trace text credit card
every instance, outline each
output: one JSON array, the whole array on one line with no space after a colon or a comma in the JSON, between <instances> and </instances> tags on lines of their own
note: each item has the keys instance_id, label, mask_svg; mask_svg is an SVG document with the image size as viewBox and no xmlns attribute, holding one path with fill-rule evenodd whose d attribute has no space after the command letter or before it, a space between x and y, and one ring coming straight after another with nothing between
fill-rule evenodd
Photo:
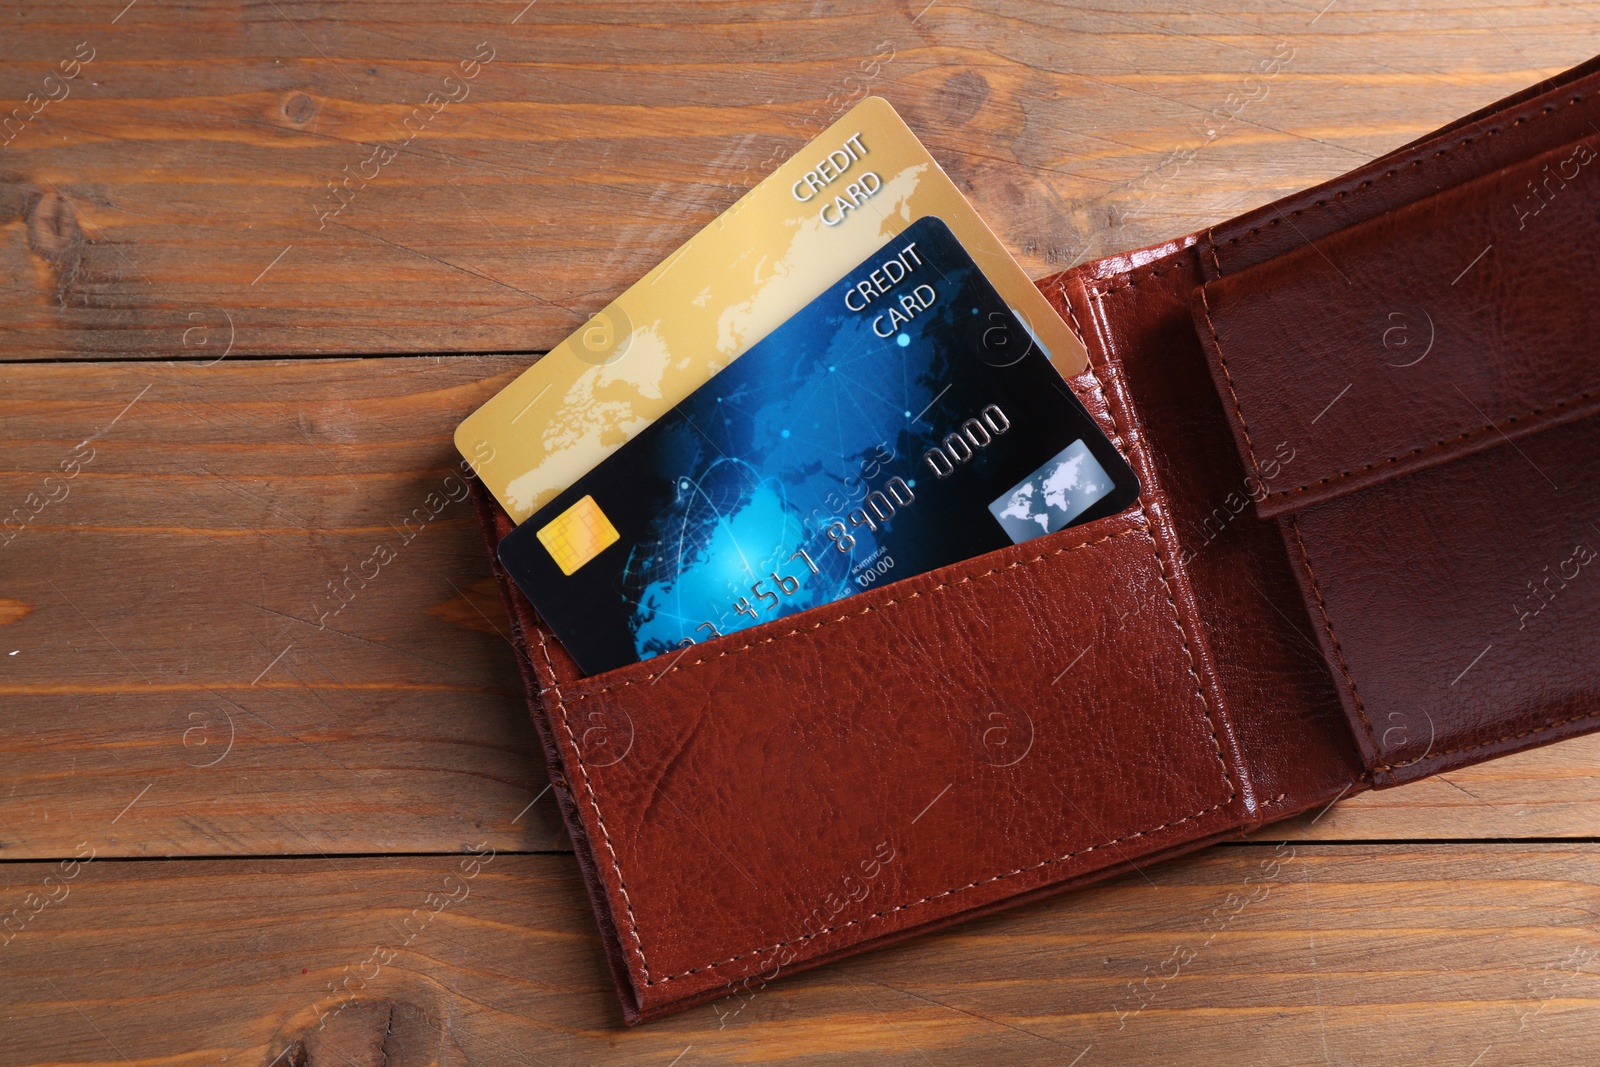
<instances>
[{"instance_id":1,"label":"text credit card","mask_svg":"<svg viewBox=\"0 0 1600 1067\"><path fill-rule=\"evenodd\" d=\"M499 559L586 674L597 673L845 598L854 593L1120 511L1137 497L1137 479L970 256L941 219L922 218L503 539Z\"/></svg>"},{"instance_id":2,"label":"text credit card","mask_svg":"<svg viewBox=\"0 0 1600 1067\"><path fill-rule=\"evenodd\" d=\"M684 244L681 248L463 421L455 433L456 446L514 521L520 523L777 327L882 244L925 215L943 217L1014 311L1033 329L1064 377L1080 373L1088 360L1081 344L888 103L871 97L863 101Z\"/></svg>"}]
</instances>

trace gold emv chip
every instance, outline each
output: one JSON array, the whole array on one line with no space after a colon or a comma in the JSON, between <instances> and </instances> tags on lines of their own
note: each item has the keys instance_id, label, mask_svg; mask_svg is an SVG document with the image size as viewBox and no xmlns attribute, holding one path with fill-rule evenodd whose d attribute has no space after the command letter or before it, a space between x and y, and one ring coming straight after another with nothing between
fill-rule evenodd
<instances>
[{"instance_id":1,"label":"gold emv chip","mask_svg":"<svg viewBox=\"0 0 1600 1067\"><path fill-rule=\"evenodd\" d=\"M586 495L538 530L536 536L546 548L564 575L570 576L619 539L620 535L590 494Z\"/></svg>"}]
</instances>

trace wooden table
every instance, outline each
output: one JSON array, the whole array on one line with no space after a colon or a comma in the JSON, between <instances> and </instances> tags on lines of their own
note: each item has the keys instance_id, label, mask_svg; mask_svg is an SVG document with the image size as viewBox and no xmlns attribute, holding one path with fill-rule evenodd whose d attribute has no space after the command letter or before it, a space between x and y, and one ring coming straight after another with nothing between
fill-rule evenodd
<instances>
[{"instance_id":1,"label":"wooden table","mask_svg":"<svg viewBox=\"0 0 1600 1067\"><path fill-rule=\"evenodd\" d=\"M22 509L0 545L0 914L0 1064L855 1063L1545 1064L1595 1062L1600 1028L1600 738L1575 741L1335 806L1240 843L782 981L754 997L623 1031L567 843L549 796L477 530L452 481L454 424L867 91L894 102L1033 275L1182 233L1342 171L1600 50L1592 9L1554 2L1247 0L1222 10L1165 0L1074 6L991 0L861 4L416 2L68 0L7 8L0 38L0 96L13 111L0 148L0 510ZM335 615L330 589L382 544L396 555ZM1224 105L1265 56L1293 56L1243 109ZM1274 854L1284 861L1266 896L1240 904L1244 879ZM345 1008L330 990L354 974L367 984ZM463 849L494 854L463 882Z\"/></svg>"}]
</instances>

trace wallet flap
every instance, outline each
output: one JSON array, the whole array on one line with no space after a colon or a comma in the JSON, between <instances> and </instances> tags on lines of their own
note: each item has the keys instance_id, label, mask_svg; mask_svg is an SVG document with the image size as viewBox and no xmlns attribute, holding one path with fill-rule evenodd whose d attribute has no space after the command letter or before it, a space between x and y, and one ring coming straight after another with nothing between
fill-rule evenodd
<instances>
[{"instance_id":1,"label":"wallet flap","mask_svg":"<svg viewBox=\"0 0 1600 1067\"><path fill-rule=\"evenodd\" d=\"M1600 327L1600 304L1588 292L1600 267L1600 131L1585 124L1585 137L1564 142L1565 127L1548 126L1556 143L1523 160L1292 249L1268 261L1215 277L1198 292L1196 315L1246 468L1262 482L1255 508L1264 517L1281 515L1485 449L1513 447L1518 439L1600 411L1600 362L1592 358ZM1261 442L1289 442L1297 456L1291 471L1282 470ZM1600 113L1589 98L1563 108Z\"/></svg>"}]
</instances>

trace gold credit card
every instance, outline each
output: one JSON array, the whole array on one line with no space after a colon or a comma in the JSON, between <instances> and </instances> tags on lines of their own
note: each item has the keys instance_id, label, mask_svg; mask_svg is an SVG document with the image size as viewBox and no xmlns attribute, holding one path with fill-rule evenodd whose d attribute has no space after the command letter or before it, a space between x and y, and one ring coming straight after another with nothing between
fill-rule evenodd
<instances>
[{"instance_id":1,"label":"gold credit card","mask_svg":"<svg viewBox=\"0 0 1600 1067\"><path fill-rule=\"evenodd\" d=\"M518 524L566 489L858 265L866 256L924 216L941 217L1012 310L1034 334L1063 376L1077 375L1087 365L1086 351L887 101L875 96L860 103L578 330L464 420L454 433L458 450Z\"/></svg>"}]
</instances>

